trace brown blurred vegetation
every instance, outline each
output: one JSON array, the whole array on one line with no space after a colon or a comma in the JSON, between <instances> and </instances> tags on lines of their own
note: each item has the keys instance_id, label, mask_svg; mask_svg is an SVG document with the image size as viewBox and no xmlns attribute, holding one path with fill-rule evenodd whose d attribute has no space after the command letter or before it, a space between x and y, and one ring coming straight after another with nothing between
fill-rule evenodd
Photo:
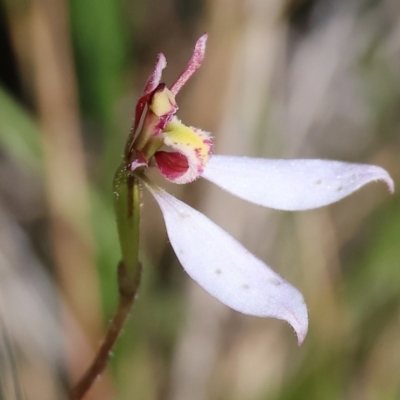
<instances>
[{"instance_id":1,"label":"brown blurred vegetation","mask_svg":"<svg viewBox=\"0 0 400 400\"><path fill-rule=\"evenodd\" d=\"M116 272L119 250L112 208L111 183L131 122L135 100L161 50L169 61L164 76L168 85L177 77L190 56L196 38L206 30L210 35L204 66L178 96L179 117L188 124L213 132L216 153L281 158L325 158L377 164L387 169L399 186L400 178L400 3L395 0L214 0L174 0L141 2L136 0L5 0L1 3L0 130L0 399L63 399L68 386L82 374L102 336L116 302ZM183 188L162 184L215 221L302 291L310 311L310 331L303 346L298 348L291 328L279 321L241 316L216 301L185 276L168 243L161 215L150 196L143 194L142 249L144 281L130 321L112 357L110 367L86 399L194 400L331 399L365 400L400 399L400 196L389 196L383 184L372 184L337 204L312 211L292 213L261 209L243 202L200 180Z\"/></svg>"}]
</instances>

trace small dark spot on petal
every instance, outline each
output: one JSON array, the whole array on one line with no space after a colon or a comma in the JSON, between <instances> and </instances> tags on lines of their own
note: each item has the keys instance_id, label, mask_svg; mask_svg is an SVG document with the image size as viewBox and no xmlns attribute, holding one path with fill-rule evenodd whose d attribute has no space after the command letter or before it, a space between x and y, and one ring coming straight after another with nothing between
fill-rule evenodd
<instances>
[{"instance_id":1,"label":"small dark spot on petal","mask_svg":"<svg viewBox=\"0 0 400 400\"><path fill-rule=\"evenodd\" d=\"M318 185L322 184L322 180L320 179L317 180L313 183L317 185Z\"/></svg>"},{"instance_id":2,"label":"small dark spot on petal","mask_svg":"<svg viewBox=\"0 0 400 400\"><path fill-rule=\"evenodd\" d=\"M251 287L247 284L243 284L241 287L246 290L247 290Z\"/></svg>"},{"instance_id":3,"label":"small dark spot on petal","mask_svg":"<svg viewBox=\"0 0 400 400\"><path fill-rule=\"evenodd\" d=\"M185 219L190 217L190 216L189 214L180 212L179 215L181 219Z\"/></svg>"},{"instance_id":4,"label":"small dark spot on petal","mask_svg":"<svg viewBox=\"0 0 400 400\"><path fill-rule=\"evenodd\" d=\"M222 274L222 270L218 268L214 270L216 271L214 272L218 275L221 275Z\"/></svg>"},{"instance_id":5,"label":"small dark spot on petal","mask_svg":"<svg viewBox=\"0 0 400 400\"><path fill-rule=\"evenodd\" d=\"M282 284L282 281L277 278L273 278L269 279L269 282L274 285L278 286Z\"/></svg>"}]
</instances>

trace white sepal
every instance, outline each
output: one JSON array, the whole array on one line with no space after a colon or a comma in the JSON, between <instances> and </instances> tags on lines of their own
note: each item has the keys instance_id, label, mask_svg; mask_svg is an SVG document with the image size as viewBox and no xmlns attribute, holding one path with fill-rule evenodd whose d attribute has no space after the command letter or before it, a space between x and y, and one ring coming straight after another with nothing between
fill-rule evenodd
<instances>
[{"instance_id":1,"label":"white sepal","mask_svg":"<svg viewBox=\"0 0 400 400\"><path fill-rule=\"evenodd\" d=\"M337 201L347 196L369 182L380 180L384 181L391 192L395 191L393 181L388 173L382 168L374 165L356 164L337 161L302 159L292 160L268 159L213 155L207 163L202 176L232 194L255 204L282 210L304 210L320 207Z\"/></svg>"},{"instance_id":2,"label":"white sepal","mask_svg":"<svg viewBox=\"0 0 400 400\"><path fill-rule=\"evenodd\" d=\"M157 201L162 211L171 245L183 267L192 278L209 293L233 309L242 313L262 317L272 317L286 321L293 327L296 332L299 344L303 343L308 327L308 319L307 308L300 292L247 250L240 243L202 214L170 195L160 188L147 182L146 185Z\"/></svg>"}]
</instances>

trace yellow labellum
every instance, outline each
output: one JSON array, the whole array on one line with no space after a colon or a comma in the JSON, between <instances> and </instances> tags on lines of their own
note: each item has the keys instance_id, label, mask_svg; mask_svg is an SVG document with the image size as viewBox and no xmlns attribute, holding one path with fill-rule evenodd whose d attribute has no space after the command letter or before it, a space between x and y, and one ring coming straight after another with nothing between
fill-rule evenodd
<instances>
[{"instance_id":1,"label":"yellow labellum","mask_svg":"<svg viewBox=\"0 0 400 400\"><path fill-rule=\"evenodd\" d=\"M199 177L203 171L206 164L211 154L212 148L212 143L209 133L196 128L186 126L175 117L170 123L168 123L163 132L164 136L164 144L169 147L185 156L187 159L189 167L187 171L181 176L172 181L176 183L187 183L192 181Z\"/></svg>"}]
</instances>

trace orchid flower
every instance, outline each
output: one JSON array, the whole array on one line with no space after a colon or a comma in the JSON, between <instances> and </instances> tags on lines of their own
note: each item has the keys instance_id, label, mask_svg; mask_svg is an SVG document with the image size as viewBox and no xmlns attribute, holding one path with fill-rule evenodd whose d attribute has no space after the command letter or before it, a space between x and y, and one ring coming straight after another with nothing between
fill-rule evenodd
<instances>
[{"instance_id":1,"label":"orchid flower","mask_svg":"<svg viewBox=\"0 0 400 400\"><path fill-rule=\"evenodd\" d=\"M369 182L379 180L385 181L391 192L395 189L392 179L385 170L377 166L322 160L282 160L212 155L212 140L210 134L200 129L184 125L175 115L178 109L175 98L181 88L202 63L204 57L207 35L205 34L198 39L189 63L177 81L169 88L161 81L162 70L166 67L166 60L163 54L159 54L157 62L136 105L134 124L127 141L122 169L124 176L128 175L144 185L151 192L161 209L170 242L182 266L190 276L209 293L231 308L245 314L263 317L272 317L287 321L295 330L300 345L303 341L308 329L307 307L301 293L263 262L247 250L236 240L204 215L172 196L152 182L145 174L149 168L156 167L168 181L178 184L187 184L202 176L232 194L255 204L282 210L305 210L320 207L337 201L347 196ZM126 244L123 254L128 252Z\"/></svg>"}]
</instances>

